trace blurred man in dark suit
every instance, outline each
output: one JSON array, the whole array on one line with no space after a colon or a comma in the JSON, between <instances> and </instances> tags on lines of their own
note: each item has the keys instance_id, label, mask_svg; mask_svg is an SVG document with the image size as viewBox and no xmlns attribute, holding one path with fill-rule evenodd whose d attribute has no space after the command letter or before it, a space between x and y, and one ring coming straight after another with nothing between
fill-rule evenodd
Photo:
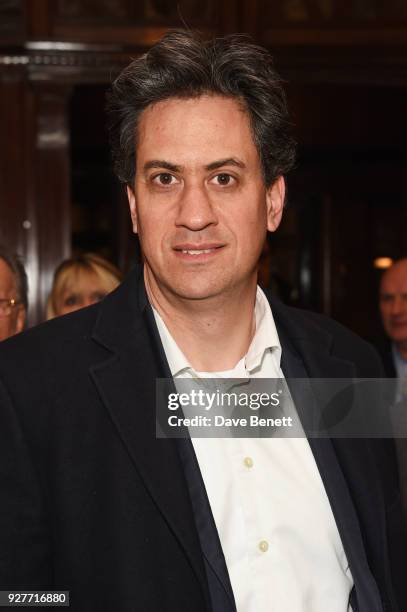
<instances>
[{"instance_id":1,"label":"blurred man in dark suit","mask_svg":"<svg viewBox=\"0 0 407 612\"><path fill-rule=\"evenodd\" d=\"M384 273L381 280L380 289L380 310L384 329L390 341L380 350L387 376L393 377L407 378L407 257L397 261L388 269Z\"/></svg>"},{"instance_id":2,"label":"blurred man in dark suit","mask_svg":"<svg viewBox=\"0 0 407 612\"><path fill-rule=\"evenodd\" d=\"M27 296L27 278L24 267L18 257L4 246L0 245L0 341L5 339L22 331L25 324L28 301Z\"/></svg>"},{"instance_id":3,"label":"blurred man in dark suit","mask_svg":"<svg viewBox=\"0 0 407 612\"><path fill-rule=\"evenodd\" d=\"M380 351L381 353L387 376L405 378L407 377L407 257L397 261L389 268L383 274L380 285L380 311L384 329L389 339L387 345Z\"/></svg>"},{"instance_id":4,"label":"blurred man in dark suit","mask_svg":"<svg viewBox=\"0 0 407 612\"><path fill-rule=\"evenodd\" d=\"M407 529L407 258L401 258L385 271L381 279L379 301L381 316L384 330L387 336L387 341L378 345L378 349L381 355L387 377L397 379L391 394L391 405L390 414L395 440L401 495L405 525Z\"/></svg>"}]
</instances>

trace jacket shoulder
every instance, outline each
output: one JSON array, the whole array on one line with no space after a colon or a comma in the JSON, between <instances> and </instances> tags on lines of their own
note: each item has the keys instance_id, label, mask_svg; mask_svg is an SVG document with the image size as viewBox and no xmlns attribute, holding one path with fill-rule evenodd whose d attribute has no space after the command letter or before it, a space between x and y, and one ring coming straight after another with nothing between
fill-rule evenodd
<instances>
[{"instance_id":1,"label":"jacket shoulder","mask_svg":"<svg viewBox=\"0 0 407 612\"><path fill-rule=\"evenodd\" d=\"M330 354L341 359L354 362L357 368L358 377L379 378L384 376L382 362L375 348L368 342L340 323L325 315L303 309L284 305L279 300L271 299L272 312L277 314L277 321L282 321L288 334L293 338L306 336L311 339L316 338L325 338L325 342L329 345Z\"/></svg>"},{"instance_id":2,"label":"jacket shoulder","mask_svg":"<svg viewBox=\"0 0 407 612\"><path fill-rule=\"evenodd\" d=\"M76 312L56 318L29 329L0 343L0 379L9 388L22 393L24 389L36 390L40 393L45 392L45 387L56 386L63 380L71 380L74 371L87 369L93 360L105 356L105 350L91 340L92 331L99 312L99 304Z\"/></svg>"},{"instance_id":3,"label":"jacket shoulder","mask_svg":"<svg viewBox=\"0 0 407 612\"><path fill-rule=\"evenodd\" d=\"M4 357L11 358L13 354L36 353L44 351L48 353L56 350L60 354L64 347L85 339L90 335L98 315L99 304L97 304L39 324L23 332L4 341L0 345L0 361Z\"/></svg>"}]
</instances>

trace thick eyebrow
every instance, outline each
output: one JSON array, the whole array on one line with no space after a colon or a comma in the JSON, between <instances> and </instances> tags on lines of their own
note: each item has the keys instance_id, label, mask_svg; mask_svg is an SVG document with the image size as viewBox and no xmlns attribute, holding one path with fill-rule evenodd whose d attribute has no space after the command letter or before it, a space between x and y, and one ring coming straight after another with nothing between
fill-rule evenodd
<instances>
[{"instance_id":1,"label":"thick eyebrow","mask_svg":"<svg viewBox=\"0 0 407 612\"><path fill-rule=\"evenodd\" d=\"M173 164L164 160L150 160L144 164L144 166L143 170L146 171L153 168L161 168L166 169L173 172L179 172L181 169L181 167Z\"/></svg>"},{"instance_id":2,"label":"thick eyebrow","mask_svg":"<svg viewBox=\"0 0 407 612\"><path fill-rule=\"evenodd\" d=\"M241 161L235 158L227 158L223 159L217 160L205 166L205 169L209 171L215 170L224 166L235 166L243 169L247 166Z\"/></svg>"},{"instance_id":3,"label":"thick eyebrow","mask_svg":"<svg viewBox=\"0 0 407 612\"><path fill-rule=\"evenodd\" d=\"M218 169L225 166L235 166L243 169L247 167L243 162L235 158L227 158L223 159L217 160L205 166L205 170L210 171ZM182 171L182 166L176 165L164 160L150 160L144 164L144 172L150 169L154 168L161 169L165 169L174 172L178 172Z\"/></svg>"}]
</instances>

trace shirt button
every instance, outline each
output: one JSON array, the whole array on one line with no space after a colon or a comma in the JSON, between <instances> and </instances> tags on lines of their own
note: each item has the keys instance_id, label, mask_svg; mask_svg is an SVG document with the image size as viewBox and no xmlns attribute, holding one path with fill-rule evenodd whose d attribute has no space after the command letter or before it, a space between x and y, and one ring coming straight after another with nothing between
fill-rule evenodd
<instances>
[{"instance_id":1,"label":"shirt button","mask_svg":"<svg viewBox=\"0 0 407 612\"><path fill-rule=\"evenodd\" d=\"M253 466L253 459L250 457L245 457L244 460L244 465L248 468L252 468Z\"/></svg>"},{"instance_id":2,"label":"shirt button","mask_svg":"<svg viewBox=\"0 0 407 612\"><path fill-rule=\"evenodd\" d=\"M259 542L259 545L258 545L261 552L267 552L269 545L267 541L263 540Z\"/></svg>"}]
</instances>

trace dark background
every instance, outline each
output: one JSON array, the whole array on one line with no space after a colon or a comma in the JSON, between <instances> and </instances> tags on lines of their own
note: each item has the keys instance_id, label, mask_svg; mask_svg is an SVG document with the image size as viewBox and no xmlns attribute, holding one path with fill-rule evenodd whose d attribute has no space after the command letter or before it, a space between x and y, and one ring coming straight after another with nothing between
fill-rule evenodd
<instances>
[{"instance_id":1,"label":"dark background","mask_svg":"<svg viewBox=\"0 0 407 612\"><path fill-rule=\"evenodd\" d=\"M380 272L373 264L376 257L400 257L407 254L407 3L403 0L185 0L179 2L159 0L0 0L0 238L24 256L30 280L30 323L41 320L54 269L63 258L82 250L98 251L127 271L135 260L135 249L123 190L112 175L104 120L104 93L112 79L129 60L144 51L170 27L190 26L209 36L239 31L250 33L258 43L271 49L277 69L285 80L299 151L297 167L288 178L288 205L281 229L270 238L269 255L265 255L265 281L287 301L329 314L371 340L380 332L377 310L377 289Z\"/></svg>"}]
</instances>

